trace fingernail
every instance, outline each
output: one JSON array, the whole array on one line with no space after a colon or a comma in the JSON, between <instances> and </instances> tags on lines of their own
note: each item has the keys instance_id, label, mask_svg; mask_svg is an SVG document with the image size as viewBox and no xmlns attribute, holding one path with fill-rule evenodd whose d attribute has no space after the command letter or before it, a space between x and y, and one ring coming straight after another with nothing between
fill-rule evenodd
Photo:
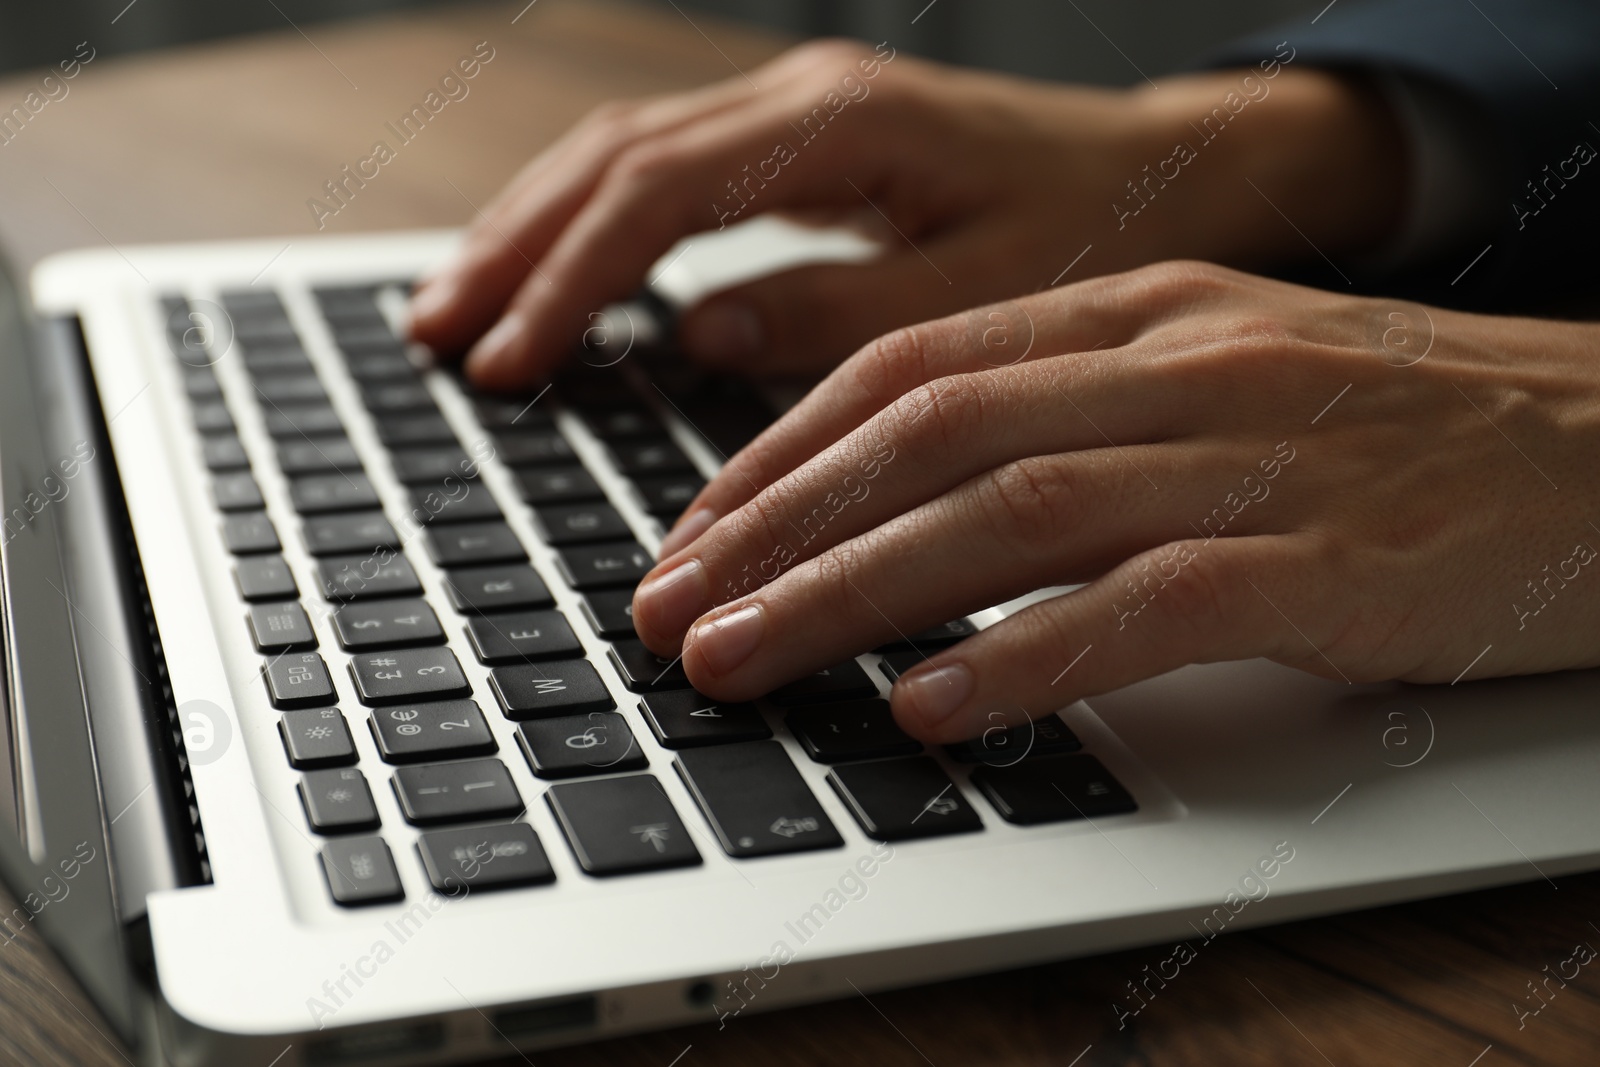
<instances>
[{"instance_id":1,"label":"fingernail","mask_svg":"<svg viewBox=\"0 0 1600 1067\"><path fill-rule=\"evenodd\" d=\"M684 630L702 614L707 600L708 584L704 567L698 559L691 559L646 582L636 592L635 621L643 621L653 633L665 635L675 634Z\"/></svg>"},{"instance_id":2,"label":"fingernail","mask_svg":"<svg viewBox=\"0 0 1600 1067\"><path fill-rule=\"evenodd\" d=\"M692 633L690 642L704 660L713 674L720 676L730 673L744 663L754 651L762 638L764 629L763 614L758 604L750 604L740 609L697 627Z\"/></svg>"},{"instance_id":3,"label":"fingernail","mask_svg":"<svg viewBox=\"0 0 1600 1067\"><path fill-rule=\"evenodd\" d=\"M467 361L469 371L475 373L483 372L502 362L525 329L525 321L519 313L510 312L500 319L498 323L480 338L470 351Z\"/></svg>"},{"instance_id":4,"label":"fingernail","mask_svg":"<svg viewBox=\"0 0 1600 1067\"><path fill-rule=\"evenodd\" d=\"M757 354L763 342L761 321L755 310L747 304L735 301L709 304L686 317L679 339L684 348L692 355L714 362L730 361Z\"/></svg>"},{"instance_id":5,"label":"fingernail","mask_svg":"<svg viewBox=\"0 0 1600 1067\"><path fill-rule=\"evenodd\" d=\"M895 686L910 703L913 713L929 726L935 726L950 718L973 692L973 676L971 670L962 663L934 669L914 672L901 678Z\"/></svg>"},{"instance_id":6,"label":"fingernail","mask_svg":"<svg viewBox=\"0 0 1600 1067\"><path fill-rule=\"evenodd\" d=\"M675 527L666 534L661 543L659 556L664 559L692 543L715 523L717 516L711 509L702 508L682 518Z\"/></svg>"},{"instance_id":7,"label":"fingernail","mask_svg":"<svg viewBox=\"0 0 1600 1067\"><path fill-rule=\"evenodd\" d=\"M441 276L430 281L413 295L407 307L407 315L408 325L420 319L432 319L442 312L456 295L456 287Z\"/></svg>"}]
</instances>

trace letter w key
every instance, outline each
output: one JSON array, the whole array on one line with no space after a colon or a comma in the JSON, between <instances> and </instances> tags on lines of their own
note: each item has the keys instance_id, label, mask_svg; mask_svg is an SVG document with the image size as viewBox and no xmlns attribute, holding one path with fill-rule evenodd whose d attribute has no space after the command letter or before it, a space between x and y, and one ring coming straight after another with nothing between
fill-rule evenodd
<instances>
[{"instance_id":1,"label":"letter w key","mask_svg":"<svg viewBox=\"0 0 1600 1067\"><path fill-rule=\"evenodd\" d=\"M593 665L583 660L557 660L544 663L534 663L496 668L491 674L491 685L507 717L516 720L539 718L557 714L613 710L615 703L608 689Z\"/></svg>"}]
</instances>

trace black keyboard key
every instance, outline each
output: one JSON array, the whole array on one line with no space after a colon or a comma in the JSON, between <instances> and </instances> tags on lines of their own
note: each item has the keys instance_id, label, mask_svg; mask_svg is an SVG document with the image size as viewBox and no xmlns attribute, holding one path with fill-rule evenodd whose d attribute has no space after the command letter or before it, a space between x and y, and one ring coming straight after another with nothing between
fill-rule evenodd
<instances>
[{"instance_id":1,"label":"black keyboard key","mask_svg":"<svg viewBox=\"0 0 1600 1067\"><path fill-rule=\"evenodd\" d=\"M397 450L390 457L397 479L404 484L443 487L446 478L461 480L476 476L477 465L459 445L441 447ZM448 488L454 488L456 483L450 481Z\"/></svg>"},{"instance_id":2,"label":"black keyboard key","mask_svg":"<svg viewBox=\"0 0 1600 1067\"><path fill-rule=\"evenodd\" d=\"M865 671L853 659L783 686L770 695L772 702L782 707L787 707L824 702L865 699L877 696L877 688Z\"/></svg>"},{"instance_id":3,"label":"black keyboard key","mask_svg":"<svg viewBox=\"0 0 1600 1067\"><path fill-rule=\"evenodd\" d=\"M398 534L380 511L307 517L302 526L302 540L308 552L313 556L361 554L370 554L380 549L398 549L401 543Z\"/></svg>"},{"instance_id":4,"label":"black keyboard key","mask_svg":"<svg viewBox=\"0 0 1600 1067\"><path fill-rule=\"evenodd\" d=\"M1137 809L1135 801L1094 756L1075 754L1024 760L1012 766L982 766L972 772L971 781L995 807L1002 817L1015 824L1031 825L1130 812Z\"/></svg>"},{"instance_id":5,"label":"black keyboard key","mask_svg":"<svg viewBox=\"0 0 1600 1067\"><path fill-rule=\"evenodd\" d=\"M496 665L524 662L532 660L583 655L582 646L566 619L556 610L479 616L468 621L467 636L479 660L485 664Z\"/></svg>"},{"instance_id":6,"label":"black keyboard key","mask_svg":"<svg viewBox=\"0 0 1600 1067\"><path fill-rule=\"evenodd\" d=\"M394 789L406 821L416 825L511 817L523 812L523 803L504 764L498 758L400 767L393 774Z\"/></svg>"},{"instance_id":7,"label":"black keyboard key","mask_svg":"<svg viewBox=\"0 0 1600 1067\"><path fill-rule=\"evenodd\" d=\"M251 605L248 612L248 621L256 648L266 654L294 649L316 647L317 641L306 612L297 601Z\"/></svg>"},{"instance_id":8,"label":"black keyboard key","mask_svg":"<svg viewBox=\"0 0 1600 1067\"><path fill-rule=\"evenodd\" d=\"M439 893L454 897L464 893L513 887L547 884L555 880L555 874L534 830L528 824L519 822L476 827L429 831L419 835L417 845L431 884Z\"/></svg>"},{"instance_id":9,"label":"black keyboard key","mask_svg":"<svg viewBox=\"0 0 1600 1067\"><path fill-rule=\"evenodd\" d=\"M335 691L325 663L320 655L314 652L286 653L273 658L266 665L263 672L271 704L281 710L330 705L337 702Z\"/></svg>"},{"instance_id":10,"label":"black keyboard key","mask_svg":"<svg viewBox=\"0 0 1600 1067\"><path fill-rule=\"evenodd\" d=\"M493 754L498 746L478 705L470 699L412 704L374 711L369 720L371 731L382 758L389 763L404 763Z\"/></svg>"},{"instance_id":11,"label":"black keyboard key","mask_svg":"<svg viewBox=\"0 0 1600 1067\"><path fill-rule=\"evenodd\" d=\"M611 457L618 468L628 477L640 477L694 471L694 465L687 455L670 439L663 437L613 443L610 448Z\"/></svg>"},{"instance_id":12,"label":"black keyboard key","mask_svg":"<svg viewBox=\"0 0 1600 1067\"><path fill-rule=\"evenodd\" d=\"M650 692L687 688L689 683L681 665L681 656L670 658L659 657L637 639L623 639L608 650L608 659L621 676L626 686L634 692Z\"/></svg>"},{"instance_id":13,"label":"black keyboard key","mask_svg":"<svg viewBox=\"0 0 1600 1067\"><path fill-rule=\"evenodd\" d=\"M281 545L274 526L265 513L258 511L226 515L222 523L222 535L227 550L236 555L259 553L276 553L280 551Z\"/></svg>"},{"instance_id":14,"label":"black keyboard key","mask_svg":"<svg viewBox=\"0 0 1600 1067\"><path fill-rule=\"evenodd\" d=\"M270 406L263 411L267 432L276 439L296 439L332 435L344 435L345 429L336 412L329 404L313 404Z\"/></svg>"},{"instance_id":15,"label":"black keyboard key","mask_svg":"<svg viewBox=\"0 0 1600 1067\"><path fill-rule=\"evenodd\" d=\"M595 436L607 441L616 441L633 438L659 436L662 431L662 424L654 414L644 407L620 406L622 407L581 410L579 414L584 423Z\"/></svg>"},{"instance_id":16,"label":"black keyboard key","mask_svg":"<svg viewBox=\"0 0 1600 1067\"><path fill-rule=\"evenodd\" d=\"M928 656L922 652L914 649L902 649L884 653L880 668L891 683L895 682L900 676L928 661Z\"/></svg>"},{"instance_id":17,"label":"black keyboard key","mask_svg":"<svg viewBox=\"0 0 1600 1067\"><path fill-rule=\"evenodd\" d=\"M280 555L244 556L238 560L235 569L236 583L243 599L251 601L285 600L298 596L297 584L287 564Z\"/></svg>"},{"instance_id":18,"label":"black keyboard key","mask_svg":"<svg viewBox=\"0 0 1600 1067\"><path fill-rule=\"evenodd\" d=\"M214 505L221 511L238 511L259 510L264 507L263 497L252 475L247 471L218 473L212 478L211 490Z\"/></svg>"},{"instance_id":19,"label":"black keyboard key","mask_svg":"<svg viewBox=\"0 0 1600 1067\"><path fill-rule=\"evenodd\" d=\"M773 737L771 731L753 703L720 703L694 690L681 689L650 694L642 698L639 709L663 748L678 749L767 739Z\"/></svg>"},{"instance_id":20,"label":"black keyboard key","mask_svg":"<svg viewBox=\"0 0 1600 1067\"><path fill-rule=\"evenodd\" d=\"M333 623L341 647L351 651L372 650L443 643L444 633L431 606L425 600L413 598L362 601L342 606L333 614Z\"/></svg>"},{"instance_id":21,"label":"black keyboard key","mask_svg":"<svg viewBox=\"0 0 1600 1067\"><path fill-rule=\"evenodd\" d=\"M812 759L824 763L914 755L922 751L922 744L903 732L894 722L888 701L875 699L832 703L790 711L786 718L786 725Z\"/></svg>"},{"instance_id":22,"label":"black keyboard key","mask_svg":"<svg viewBox=\"0 0 1600 1067\"><path fill-rule=\"evenodd\" d=\"M369 412L378 417L404 413L437 412L437 405L428 389L419 381L396 380L369 384L362 389L363 401Z\"/></svg>"},{"instance_id":23,"label":"black keyboard key","mask_svg":"<svg viewBox=\"0 0 1600 1067\"><path fill-rule=\"evenodd\" d=\"M286 476L293 477L306 474L353 473L362 471L362 463L352 443L342 435L311 439L297 438L280 442L277 448L278 465Z\"/></svg>"},{"instance_id":24,"label":"black keyboard key","mask_svg":"<svg viewBox=\"0 0 1600 1067\"><path fill-rule=\"evenodd\" d=\"M898 841L982 830L982 820L941 767L931 758L921 756L847 765L832 769L827 779L868 837L882 841Z\"/></svg>"},{"instance_id":25,"label":"black keyboard key","mask_svg":"<svg viewBox=\"0 0 1600 1067\"><path fill-rule=\"evenodd\" d=\"M303 515L377 508L381 505L376 491L364 473L335 473L303 476L290 481L290 493L295 510Z\"/></svg>"},{"instance_id":26,"label":"black keyboard key","mask_svg":"<svg viewBox=\"0 0 1600 1067\"><path fill-rule=\"evenodd\" d=\"M202 459L207 469L213 472L244 470L250 468L250 462L241 442L236 435L230 433L205 435L202 440Z\"/></svg>"},{"instance_id":27,"label":"black keyboard key","mask_svg":"<svg viewBox=\"0 0 1600 1067\"><path fill-rule=\"evenodd\" d=\"M449 524L427 528L424 541L429 555L435 564L447 568L495 563L525 561L527 555L516 535L504 521L496 522Z\"/></svg>"},{"instance_id":28,"label":"black keyboard key","mask_svg":"<svg viewBox=\"0 0 1600 1067\"><path fill-rule=\"evenodd\" d=\"M234 422L225 404L220 400L211 400L193 404L191 412L194 426L200 433L210 433L233 432L235 428Z\"/></svg>"},{"instance_id":29,"label":"black keyboard key","mask_svg":"<svg viewBox=\"0 0 1600 1067\"><path fill-rule=\"evenodd\" d=\"M603 502L546 507L535 509L534 516L540 535L547 544L562 546L591 542L632 538L632 532L623 518L613 507Z\"/></svg>"},{"instance_id":30,"label":"black keyboard key","mask_svg":"<svg viewBox=\"0 0 1600 1067\"><path fill-rule=\"evenodd\" d=\"M605 876L701 864L701 857L660 784L648 774L556 784L546 791L546 799L582 869L590 875Z\"/></svg>"},{"instance_id":31,"label":"black keyboard key","mask_svg":"<svg viewBox=\"0 0 1600 1067\"><path fill-rule=\"evenodd\" d=\"M463 568L447 572L445 579L446 592L455 609L464 613L485 613L521 608L545 608L553 605L553 600L545 583L530 565L524 564L507 564L488 567Z\"/></svg>"},{"instance_id":32,"label":"black keyboard key","mask_svg":"<svg viewBox=\"0 0 1600 1067\"><path fill-rule=\"evenodd\" d=\"M669 521L675 520L696 497L706 484L705 480L699 476L686 473L672 476L634 479L633 484L643 498L646 510L658 518Z\"/></svg>"},{"instance_id":33,"label":"black keyboard key","mask_svg":"<svg viewBox=\"0 0 1600 1067\"><path fill-rule=\"evenodd\" d=\"M777 741L758 741L735 745L704 747L681 751L673 763L729 855L741 858L842 846L842 838L783 748Z\"/></svg>"},{"instance_id":34,"label":"black keyboard key","mask_svg":"<svg viewBox=\"0 0 1600 1067\"><path fill-rule=\"evenodd\" d=\"M421 592L421 586L413 569L405 558L388 550L380 550L372 554L329 557L319 560L317 567L324 597L331 601L343 602L369 598L412 595Z\"/></svg>"},{"instance_id":35,"label":"black keyboard key","mask_svg":"<svg viewBox=\"0 0 1600 1067\"><path fill-rule=\"evenodd\" d=\"M328 403L328 396L321 382L313 373L275 375L255 382L255 391L259 402L266 406L305 403Z\"/></svg>"},{"instance_id":36,"label":"black keyboard key","mask_svg":"<svg viewBox=\"0 0 1600 1067\"><path fill-rule=\"evenodd\" d=\"M525 721L518 726L519 741L532 770L541 778L556 779L639 770L648 767L648 761L622 715L609 711Z\"/></svg>"},{"instance_id":37,"label":"black keyboard key","mask_svg":"<svg viewBox=\"0 0 1600 1067\"><path fill-rule=\"evenodd\" d=\"M363 653L352 658L349 668L361 702L369 706L381 706L413 702L420 699L444 698L470 695L470 687L453 652L446 647Z\"/></svg>"},{"instance_id":38,"label":"black keyboard key","mask_svg":"<svg viewBox=\"0 0 1600 1067\"><path fill-rule=\"evenodd\" d=\"M950 756L960 762L973 763L981 762L1002 767L1028 757L1058 755L1080 751L1082 744L1059 717L1052 714L1029 723L1007 728L991 727L978 738L945 747Z\"/></svg>"},{"instance_id":39,"label":"black keyboard key","mask_svg":"<svg viewBox=\"0 0 1600 1067\"><path fill-rule=\"evenodd\" d=\"M262 379L283 374L298 375L313 373L314 369L308 355L297 344L272 346L268 345L252 344L244 348L243 359L247 371L255 378Z\"/></svg>"},{"instance_id":40,"label":"black keyboard key","mask_svg":"<svg viewBox=\"0 0 1600 1067\"><path fill-rule=\"evenodd\" d=\"M300 795L311 829L326 834L351 832L376 828L380 821L367 781L360 770L353 768L338 768L308 772L299 783Z\"/></svg>"},{"instance_id":41,"label":"black keyboard key","mask_svg":"<svg viewBox=\"0 0 1600 1067\"><path fill-rule=\"evenodd\" d=\"M280 717L279 730L289 761L294 768L309 769L351 764L357 762L357 754L344 717L337 708L321 708L286 712Z\"/></svg>"},{"instance_id":42,"label":"black keyboard key","mask_svg":"<svg viewBox=\"0 0 1600 1067\"><path fill-rule=\"evenodd\" d=\"M382 838L374 835L338 839L328 842L320 852L320 860L334 901L341 906L358 906L403 900L404 893L390 850Z\"/></svg>"},{"instance_id":43,"label":"black keyboard key","mask_svg":"<svg viewBox=\"0 0 1600 1067\"><path fill-rule=\"evenodd\" d=\"M510 466L542 466L571 464L575 459L575 454L569 442L557 431L550 429L502 432L497 438L496 452L501 461Z\"/></svg>"},{"instance_id":44,"label":"black keyboard key","mask_svg":"<svg viewBox=\"0 0 1600 1067\"><path fill-rule=\"evenodd\" d=\"M977 633L979 628L969 619L962 618L895 640L874 650L881 653L914 648L926 652L947 647Z\"/></svg>"},{"instance_id":45,"label":"black keyboard key","mask_svg":"<svg viewBox=\"0 0 1600 1067\"><path fill-rule=\"evenodd\" d=\"M627 541L564 548L558 552L558 563L564 579L572 588L582 591L605 588L634 586L654 566L654 560L644 548L635 542Z\"/></svg>"},{"instance_id":46,"label":"black keyboard key","mask_svg":"<svg viewBox=\"0 0 1600 1067\"><path fill-rule=\"evenodd\" d=\"M367 383L390 380L405 380L415 376L416 371L397 344L393 350L348 354L346 359L347 369L358 382Z\"/></svg>"},{"instance_id":47,"label":"black keyboard key","mask_svg":"<svg viewBox=\"0 0 1600 1067\"><path fill-rule=\"evenodd\" d=\"M514 472L521 489L524 501L534 507L603 499L605 495L591 475L580 466L561 467L522 468Z\"/></svg>"},{"instance_id":48,"label":"black keyboard key","mask_svg":"<svg viewBox=\"0 0 1600 1067\"><path fill-rule=\"evenodd\" d=\"M564 660L496 668L491 675L491 685L508 719L522 720L562 714L613 710L616 704L595 668L585 660Z\"/></svg>"},{"instance_id":49,"label":"black keyboard key","mask_svg":"<svg viewBox=\"0 0 1600 1067\"><path fill-rule=\"evenodd\" d=\"M213 400L221 397L221 386L214 372L208 367L187 367L181 372L185 393L193 400Z\"/></svg>"},{"instance_id":50,"label":"black keyboard key","mask_svg":"<svg viewBox=\"0 0 1600 1067\"><path fill-rule=\"evenodd\" d=\"M510 427L523 428L542 428L552 424L552 416L547 406L537 404L538 395L513 398L499 397L482 397L474 402L475 411L480 422L490 430L502 430Z\"/></svg>"},{"instance_id":51,"label":"black keyboard key","mask_svg":"<svg viewBox=\"0 0 1600 1067\"><path fill-rule=\"evenodd\" d=\"M246 346L257 345L267 346L293 344L298 343L298 336L291 322L284 316L235 318L233 324L234 337L240 343Z\"/></svg>"},{"instance_id":52,"label":"black keyboard key","mask_svg":"<svg viewBox=\"0 0 1600 1067\"><path fill-rule=\"evenodd\" d=\"M387 351L397 351L400 344L393 331L381 317L335 328L335 342L344 352Z\"/></svg>"},{"instance_id":53,"label":"black keyboard key","mask_svg":"<svg viewBox=\"0 0 1600 1067\"><path fill-rule=\"evenodd\" d=\"M384 444L392 448L399 448L432 444L452 444L456 442L455 434L441 414L436 413L390 416L377 420L378 435Z\"/></svg>"},{"instance_id":54,"label":"black keyboard key","mask_svg":"<svg viewBox=\"0 0 1600 1067\"><path fill-rule=\"evenodd\" d=\"M633 590L593 591L582 598L581 609L588 623L598 636L608 640L630 638L635 635L632 617L632 606Z\"/></svg>"},{"instance_id":55,"label":"black keyboard key","mask_svg":"<svg viewBox=\"0 0 1600 1067\"><path fill-rule=\"evenodd\" d=\"M432 486L414 486L410 488L411 516L419 525L427 525L494 520L502 518L502 512L487 488L480 482L453 478Z\"/></svg>"}]
</instances>

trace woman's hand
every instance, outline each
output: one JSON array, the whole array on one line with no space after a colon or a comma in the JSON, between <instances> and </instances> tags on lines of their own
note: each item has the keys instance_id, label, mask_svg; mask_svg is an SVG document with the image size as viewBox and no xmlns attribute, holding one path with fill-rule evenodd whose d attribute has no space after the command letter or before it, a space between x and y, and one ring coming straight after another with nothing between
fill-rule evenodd
<instances>
[{"instance_id":1,"label":"woman's hand","mask_svg":"<svg viewBox=\"0 0 1600 1067\"><path fill-rule=\"evenodd\" d=\"M1033 716L1186 664L1263 656L1334 680L1439 682L1600 665L1600 511L1594 471L1600 452L1600 326L1468 315L1399 302L1339 296L1193 263L1168 263L1071 286L892 333L865 347L722 470L685 514L633 602L637 632L658 655L678 655L695 687L724 700L746 699L879 644L1045 586L1088 582L1085 588L1024 610L907 672L893 688L893 713L907 731L935 743L971 737L1003 717Z\"/></svg>"},{"instance_id":2,"label":"woman's hand","mask_svg":"<svg viewBox=\"0 0 1600 1067\"><path fill-rule=\"evenodd\" d=\"M805 266L719 294L685 315L679 339L690 354L706 362L762 371L825 370L871 339L895 328L1053 284L1072 266L1073 280L1177 256L1246 264L1308 256L1311 250L1278 210L1332 255L1373 243L1393 224L1403 180L1387 111L1343 77L1293 67L1288 45L1253 69L1175 78L1134 92L1085 89L961 70L853 42L825 41L798 47L750 74L695 91L602 107L530 163L470 230L461 254L418 292L412 307L412 334L442 353L471 349L466 368L479 385L506 388L527 384L554 368L603 304L634 292L652 263L682 237L774 210L857 222L883 240L884 253L866 264Z\"/></svg>"}]
</instances>

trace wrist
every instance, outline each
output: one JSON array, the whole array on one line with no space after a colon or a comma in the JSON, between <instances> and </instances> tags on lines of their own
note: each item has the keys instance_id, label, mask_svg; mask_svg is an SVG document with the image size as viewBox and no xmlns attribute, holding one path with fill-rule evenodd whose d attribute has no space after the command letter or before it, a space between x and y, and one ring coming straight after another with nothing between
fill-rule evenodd
<instances>
[{"instance_id":1,"label":"wrist","mask_svg":"<svg viewBox=\"0 0 1600 1067\"><path fill-rule=\"evenodd\" d=\"M1118 233L1133 232L1145 258L1200 258L1247 267L1364 251L1381 243L1398 226L1407 177L1398 124L1381 97L1356 78L1310 69L1293 70L1274 63L1270 77L1264 70L1233 70L1177 78L1129 93L1128 173L1114 193L1112 212Z\"/></svg>"}]
</instances>

